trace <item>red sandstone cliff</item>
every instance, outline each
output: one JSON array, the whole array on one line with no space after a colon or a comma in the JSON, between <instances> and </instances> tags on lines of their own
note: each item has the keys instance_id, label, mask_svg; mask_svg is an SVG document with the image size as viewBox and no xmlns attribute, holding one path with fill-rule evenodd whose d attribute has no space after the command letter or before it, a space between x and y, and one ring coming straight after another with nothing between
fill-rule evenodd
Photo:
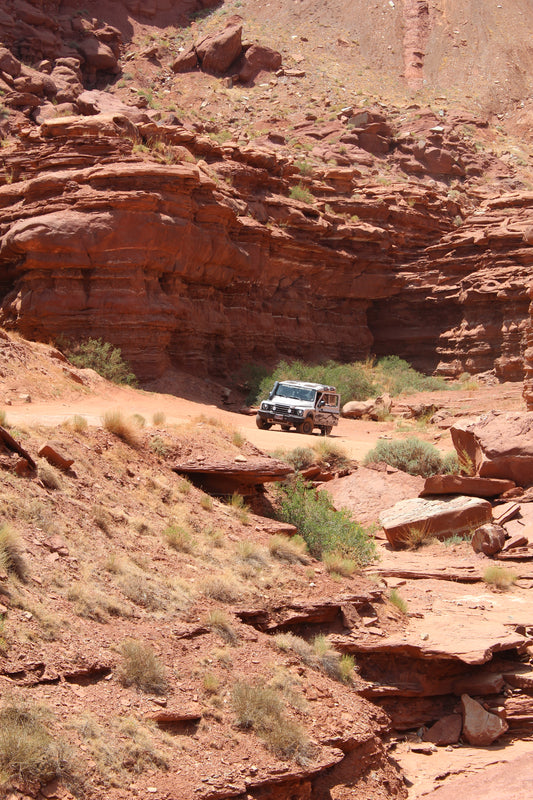
<instances>
[{"instance_id":1,"label":"red sandstone cliff","mask_svg":"<svg viewBox=\"0 0 533 800\"><path fill-rule=\"evenodd\" d=\"M7 48L0 53L1 84L8 116L4 115L3 184L0 189L0 322L34 338L100 336L120 346L141 379L155 378L171 364L203 374L227 375L245 361L274 362L280 358L349 360L396 352L422 369L450 375L494 369L501 379L522 378L531 265L532 195L518 176L516 157L493 151L486 118L420 108L389 113L382 107L345 107L325 120L307 109L295 125L280 111L271 112L267 129L249 145L237 133L223 145L204 134L219 132L216 123L166 119L139 101L129 106L110 93L84 91L135 63L135 53L125 51L124 39L139 17L178 22L211 2L171 4L163 0L137 8L134 1L105 8L94 4L95 18L67 3L8 0L0 20ZM152 46L139 59L137 76L149 75L160 96L197 85L220 91L206 76L171 76L162 47ZM428 30L406 30L404 43L430 42ZM274 96L273 89L264 89L247 113ZM294 88L271 81L287 91L287 102L293 102Z\"/></svg>"}]
</instances>

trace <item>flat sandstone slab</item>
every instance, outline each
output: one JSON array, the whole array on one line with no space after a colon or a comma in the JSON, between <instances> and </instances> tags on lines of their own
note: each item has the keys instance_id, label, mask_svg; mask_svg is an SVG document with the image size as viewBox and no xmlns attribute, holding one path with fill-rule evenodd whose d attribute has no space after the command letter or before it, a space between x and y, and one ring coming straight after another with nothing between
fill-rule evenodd
<instances>
[{"instance_id":1,"label":"flat sandstone slab","mask_svg":"<svg viewBox=\"0 0 533 800\"><path fill-rule=\"evenodd\" d=\"M437 538L441 540L457 535L463 535L492 520L492 508L489 501L477 497L455 496L448 496L441 499L415 498L401 501L380 514L380 521L389 542L394 549L407 548L414 538L423 539Z\"/></svg>"},{"instance_id":2,"label":"flat sandstone slab","mask_svg":"<svg viewBox=\"0 0 533 800\"><path fill-rule=\"evenodd\" d=\"M432 495L448 495L455 494L487 498L495 497L509 490L514 488L516 484L510 480L472 476L450 475L437 474L426 478L423 490L420 494L421 497Z\"/></svg>"}]
</instances>

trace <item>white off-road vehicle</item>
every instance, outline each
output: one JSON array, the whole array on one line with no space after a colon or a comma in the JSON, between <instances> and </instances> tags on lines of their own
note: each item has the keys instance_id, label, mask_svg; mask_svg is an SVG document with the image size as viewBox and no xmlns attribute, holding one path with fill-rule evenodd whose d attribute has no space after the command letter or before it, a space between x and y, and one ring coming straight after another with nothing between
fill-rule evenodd
<instances>
[{"instance_id":1,"label":"white off-road vehicle","mask_svg":"<svg viewBox=\"0 0 533 800\"><path fill-rule=\"evenodd\" d=\"M269 429L274 424L280 424L282 430L289 431L292 427L301 433L310 434L314 428L319 428L323 435L329 435L334 425L338 424L340 412L340 398L334 387L321 384L293 381L276 381L268 399L262 402L256 416L257 427L261 429Z\"/></svg>"}]
</instances>

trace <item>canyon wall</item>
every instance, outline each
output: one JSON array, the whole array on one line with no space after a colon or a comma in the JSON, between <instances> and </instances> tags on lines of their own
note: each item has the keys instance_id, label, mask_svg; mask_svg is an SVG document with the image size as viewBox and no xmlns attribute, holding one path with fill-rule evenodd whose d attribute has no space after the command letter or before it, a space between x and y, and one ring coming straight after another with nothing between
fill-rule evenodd
<instances>
[{"instance_id":1,"label":"canyon wall","mask_svg":"<svg viewBox=\"0 0 533 800\"><path fill-rule=\"evenodd\" d=\"M355 360L394 352L423 369L448 374L495 369L500 378L521 378L527 314L531 248L527 240L533 217L529 197L517 192L486 202L457 228L454 221L458 207L441 190L414 184L367 185L354 194L355 170L331 169L314 181L315 205L286 197L292 172L285 161L266 151L220 146L176 126L157 127L158 134L175 147L202 157L198 163L159 164L141 160L124 134L125 120L119 115L98 115L85 118L57 118L27 132L24 149L15 151L9 168L16 179L0 188L1 323L37 340L99 336L119 346L142 380L157 378L170 364L201 374L227 376L247 362L273 363L282 358ZM155 126L151 122L137 125L138 137L148 136ZM219 170L208 173L206 159Z\"/></svg>"},{"instance_id":2,"label":"canyon wall","mask_svg":"<svg viewBox=\"0 0 533 800\"><path fill-rule=\"evenodd\" d=\"M525 355L525 367L524 396L528 410L533 412L533 283L530 288L530 297L532 301L529 310L530 315L529 322L527 329L527 349Z\"/></svg>"}]
</instances>

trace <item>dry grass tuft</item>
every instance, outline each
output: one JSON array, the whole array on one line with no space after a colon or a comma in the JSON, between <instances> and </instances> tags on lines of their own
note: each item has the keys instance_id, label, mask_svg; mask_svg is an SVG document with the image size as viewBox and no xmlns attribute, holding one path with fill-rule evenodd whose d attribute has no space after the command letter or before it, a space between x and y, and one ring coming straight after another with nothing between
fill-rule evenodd
<instances>
[{"instance_id":1,"label":"dry grass tuft","mask_svg":"<svg viewBox=\"0 0 533 800\"><path fill-rule=\"evenodd\" d=\"M206 619L206 625L221 636L222 639L229 644L235 644L238 640L238 636L232 626L231 621L227 614L222 609L212 609L209 613Z\"/></svg>"},{"instance_id":2,"label":"dry grass tuft","mask_svg":"<svg viewBox=\"0 0 533 800\"><path fill-rule=\"evenodd\" d=\"M233 514L237 519L240 522L244 525L248 525L250 520L249 515L249 510L242 495L238 493L234 493L230 499L229 504Z\"/></svg>"},{"instance_id":3,"label":"dry grass tuft","mask_svg":"<svg viewBox=\"0 0 533 800\"><path fill-rule=\"evenodd\" d=\"M217 601L229 604L239 602L243 597L243 593L241 587L232 575L223 573L211 575L203 580L201 586L201 591L205 596Z\"/></svg>"},{"instance_id":4,"label":"dry grass tuft","mask_svg":"<svg viewBox=\"0 0 533 800\"><path fill-rule=\"evenodd\" d=\"M356 561L345 556L337 551L330 551L323 554L323 558L322 559L328 572L334 575L338 575L344 577L350 577L358 571L358 565Z\"/></svg>"},{"instance_id":5,"label":"dry grass tuft","mask_svg":"<svg viewBox=\"0 0 533 800\"><path fill-rule=\"evenodd\" d=\"M36 705L24 704L17 701L8 701L0 710L0 775L3 779L4 788L12 782L29 781L45 784L56 778L60 779L68 777L72 771L69 754L63 742L49 731L48 726L50 715Z\"/></svg>"},{"instance_id":6,"label":"dry grass tuft","mask_svg":"<svg viewBox=\"0 0 533 800\"><path fill-rule=\"evenodd\" d=\"M119 681L125 686L135 686L144 692L162 694L167 691L168 685L164 668L150 645L135 639L127 639L119 646L123 661L118 670Z\"/></svg>"},{"instance_id":7,"label":"dry grass tuft","mask_svg":"<svg viewBox=\"0 0 533 800\"><path fill-rule=\"evenodd\" d=\"M396 589L392 589L389 595L389 600L403 615L407 614L408 610L408 605L404 598L403 599Z\"/></svg>"},{"instance_id":8,"label":"dry grass tuft","mask_svg":"<svg viewBox=\"0 0 533 800\"><path fill-rule=\"evenodd\" d=\"M127 444L132 447L138 447L139 441L136 429L133 423L126 419L119 409L107 411L102 418L104 428L108 431Z\"/></svg>"},{"instance_id":9,"label":"dry grass tuft","mask_svg":"<svg viewBox=\"0 0 533 800\"><path fill-rule=\"evenodd\" d=\"M204 510L208 511L212 511L214 507L213 500L209 495L203 494L200 499L200 505Z\"/></svg>"},{"instance_id":10,"label":"dry grass tuft","mask_svg":"<svg viewBox=\"0 0 533 800\"><path fill-rule=\"evenodd\" d=\"M510 570L501 566L494 565L486 568L483 575L483 580L492 587L502 591L509 589L516 581L518 576Z\"/></svg>"},{"instance_id":11,"label":"dry grass tuft","mask_svg":"<svg viewBox=\"0 0 533 800\"><path fill-rule=\"evenodd\" d=\"M186 553L191 553L194 551L196 543L190 532L185 526L174 523L168 526L163 532L163 537L166 539L168 546L175 550Z\"/></svg>"},{"instance_id":12,"label":"dry grass tuft","mask_svg":"<svg viewBox=\"0 0 533 800\"><path fill-rule=\"evenodd\" d=\"M158 411L153 414L152 418L152 422L154 426L160 426L164 424L166 420L166 416L164 412L160 411Z\"/></svg>"},{"instance_id":13,"label":"dry grass tuft","mask_svg":"<svg viewBox=\"0 0 533 800\"><path fill-rule=\"evenodd\" d=\"M13 574L21 580L26 581L28 574L28 570L26 562L22 553L22 549L20 537L8 525L4 524L0 526L0 569Z\"/></svg>"},{"instance_id":14,"label":"dry grass tuft","mask_svg":"<svg viewBox=\"0 0 533 800\"><path fill-rule=\"evenodd\" d=\"M311 746L303 728L285 714L283 703L279 694L276 690L263 684L253 684L242 681L235 685L232 695L232 703L237 719L237 724L243 728L251 728L262 738L269 749L281 758L292 758L301 763L307 762L311 756Z\"/></svg>"},{"instance_id":15,"label":"dry grass tuft","mask_svg":"<svg viewBox=\"0 0 533 800\"><path fill-rule=\"evenodd\" d=\"M345 469L351 465L351 461L346 451L340 445L325 438L321 438L313 447L316 454L316 462L321 468L329 470L340 470Z\"/></svg>"},{"instance_id":16,"label":"dry grass tuft","mask_svg":"<svg viewBox=\"0 0 533 800\"><path fill-rule=\"evenodd\" d=\"M273 637L273 644L283 652L292 652L306 664L312 668L320 670L335 680L346 682L352 677L354 666L353 660L348 660L334 649L323 635L316 636L311 645L302 638L291 633L280 633Z\"/></svg>"},{"instance_id":17,"label":"dry grass tuft","mask_svg":"<svg viewBox=\"0 0 533 800\"><path fill-rule=\"evenodd\" d=\"M236 549L238 557L244 562L258 569L266 567L269 562L268 552L253 541L245 540L237 542Z\"/></svg>"},{"instance_id":18,"label":"dry grass tuft","mask_svg":"<svg viewBox=\"0 0 533 800\"><path fill-rule=\"evenodd\" d=\"M79 581L71 586L67 595L68 599L74 603L74 607L75 613L79 616L97 621L101 623L107 623L109 616L122 617L132 616L130 608L108 593L100 592L96 587L85 581Z\"/></svg>"},{"instance_id":19,"label":"dry grass tuft","mask_svg":"<svg viewBox=\"0 0 533 800\"><path fill-rule=\"evenodd\" d=\"M65 422L65 426L73 432L80 434L85 432L88 428L88 422L86 418L80 415L74 415Z\"/></svg>"},{"instance_id":20,"label":"dry grass tuft","mask_svg":"<svg viewBox=\"0 0 533 800\"><path fill-rule=\"evenodd\" d=\"M62 490L62 483L59 471L43 459L38 459L37 466L37 474L43 485L47 488L53 490Z\"/></svg>"},{"instance_id":21,"label":"dry grass tuft","mask_svg":"<svg viewBox=\"0 0 533 800\"><path fill-rule=\"evenodd\" d=\"M289 563L300 563L305 564L309 563L309 559L307 555L307 545L301 536L297 535L291 538L283 535L276 534L270 538L268 547L271 555L279 560Z\"/></svg>"}]
</instances>

